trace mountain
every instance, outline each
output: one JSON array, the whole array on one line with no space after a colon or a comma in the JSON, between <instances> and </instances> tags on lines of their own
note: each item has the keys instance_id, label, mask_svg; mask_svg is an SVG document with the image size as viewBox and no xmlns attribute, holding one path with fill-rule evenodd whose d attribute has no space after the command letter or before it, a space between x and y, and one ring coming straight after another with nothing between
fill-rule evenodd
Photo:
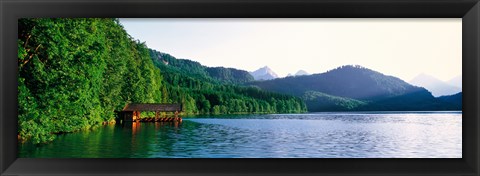
<instances>
[{"instance_id":1,"label":"mountain","mask_svg":"<svg viewBox=\"0 0 480 176\"><path fill-rule=\"evenodd\" d=\"M168 54L156 51L157 50L150 49L150 54L155 65L160 68L171 69L176 70L180 72L197 78L210 80L214 80L220 83L241 84L248 82L254 81L254 79L249 72L232 68L216 67L209 67L201 65L199 62L193 61L186 59L178 59Z\"/></svg>"},{"instance_id":2,"label":"mountain","mask_svg":"<svg viewBox=\"0 0 480 176\"><path fill-rule=\"evenodd\" d=\"M353 66L347 65L323 73L296 77L288 77L265 81L260 81L249 83L250 85L258 87L264 90L287 94L301 97L306 103L309 111L341 111L364 110L433 110L452 109L448 104L440 101L424 88L411 85L400 79L392 76L388 76L378 72L359 66Z\"/></svg>"},{"instance_id":3,"label":"mountain","mask_svg":"<svg viewBox=\"0 0 480 176\"><path fill-rule=\"evenodd\" d=\"M302 98L305 102L308 110L313 112L326 111L343 111L354 110L358 108L367 104L366 102L361 101L349 98L334 96L326 94L321 92L311 91L307 91L302 97Z\"/></svg>"},{"instance_id":4,"label":"mountain","mask_svg":"<svg viewBox=\"0 0 480 176\"><path fill-rule=\"evenodd\" d=\"M249 73L249 72L232 68L216 67L207 67L206 70L210 76L218 80L229 83L244 83L254 81L253 75L252 77Z\"/></svg>"},{"instance_id":5,"label":"mountain","mask_svg":"<svg viewBox=\"0 0 480 176\"><path fill-rule=\"evenodd\" d=\"M433 96L437 97L445 95L451 95L456 93L461 92L461 88L459 87L454 86L446 82L440 80L432 76L422 73L417 76L410 81L409 83L413 85L420 86L425 88L431 92ZM451 81L458 81L458 79L453 78L455 79ZM461 85L461 83L459 84L453 84L457 85ZM461 82L461 77L460 80Z\"/></svg>"},{"instance_id":6,"label":"mountain","mask_svg":"<svg viewBox=\"0 0 480 176\"><path fill-rule=\"evenodd\" d=\"M275 79L279 77L276 73L267 66L263 67L250 73L253 77L256 80L270 80Z\"/></svg>"},{"instance_id":7,"label":"mountain","mask_svg":"<svg viewBox=\"0 0 480 176\"><path fill-rule=\"evenodd\" d=\"M298 73L295 73L295 76L309 75L309 73L303 70L299 70L299 71L296 72Z\"/></svg>"},{"instance_id":8,"label":"mountain","mask_svg":"<svg viewBox=\"0 0 480 176\"><path fill-rule=\"evenodd\" d=\"M311 75L309 73L303 70L300 70L298 71L294 74L289 73L286 77L300 76L307 75Z\"/></svg>"},{"instance_id":9,"label":"mountain","mask_svg":"<svg viewBox=\"0 0 480 176\"><path fill-rule=\"evenodd\" d=\"M453 95L451 95L438 97L439 100L443 102L451 104L454 108L453 109L455 110L462 109L462 94L461 92Z\"/></svg>"},{"instance_id":10,"label":"mountain","mask_svg":"<svg viewBox=\"0 0 480 176\"><path fill-rule=\"evenodd\" d=\"M411 85L398 78L387 76L375 71L359 66L343 66L324 73L298 77L289 77L272 80L251 83L251 84L267 90L294 95L301 96L308 91L313 91L322 92L330 95L365 100L373 100L391 97L415 91L426 91L425 89Z\"/></svg>"},{"instance_id":11,"label":"mountain","mask_svg":"<svg viewBox=\"0 0 480 176\"><path fill-rule=\"evenodd\" d=\"M453 78L446 82L449 84L453 86L459 87L461 90L462 86L462 75L459 75Z\"/></svg>"},{"instance_id":12,"label":"mountain","mask_svg":"<svg viewBox=\"0 0 480 176\"><path fill-rule=\"evenodd\" d=\"M253 81L253 78L249 72L232 68L216 67L206 67L197 62L186 59L178 59L168 54L159 52L154 50L150 50L150 55L154 65L158 67L163 78L162 97L162 102L181 102L184 109L183 113L190 114L234 114L257 113L298 113L306 111L306 106L300 98L292 96L265 91L254 87L247 87L242 85L242 83Z\"/></svg>"}]
</instances>

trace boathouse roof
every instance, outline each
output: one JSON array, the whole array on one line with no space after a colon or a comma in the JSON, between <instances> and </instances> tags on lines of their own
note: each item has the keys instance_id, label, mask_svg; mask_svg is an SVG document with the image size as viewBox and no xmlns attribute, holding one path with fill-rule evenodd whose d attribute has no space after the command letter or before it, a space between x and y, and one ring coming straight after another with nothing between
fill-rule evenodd
<instances>
[{"instance_id":1,"label":"boathouse roof","mask_svg":"<svg viewBox=\"0 0 480 176\"><path fill-rule=\"evenodd\" d=\"M180 104L176 104L156 103L129 103L131 104L127 104L123 109L123 111L156 111L169 112L182 111L182 105Z\"/></svg>"}]
</instances>

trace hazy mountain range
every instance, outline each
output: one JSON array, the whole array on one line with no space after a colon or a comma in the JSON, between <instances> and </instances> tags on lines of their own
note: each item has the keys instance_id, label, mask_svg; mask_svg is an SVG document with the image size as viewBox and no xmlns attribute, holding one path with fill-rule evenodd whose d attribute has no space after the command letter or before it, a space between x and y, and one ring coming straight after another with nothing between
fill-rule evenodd
<instances>
[{"instance_id":1,"label":"hazy mountain range","mask_svg":"<svg viewBox=\"0 0 480 176\"><path fill-rule=\"evenodd\" d=\"M445 82L438 79L430 75L429 75L422 73L411 80L411 81L408 82L413 85L420 86L425 88L431 92L433 96L437 97L446 95L450 95L458 93L462 91L462 87L461 89L462 83L462 79L461 75L458 76L450 80Z\"/></svg>"},{"instance_id":2,"label":"hazy mountain range","mask_svg":"<svg viewBox=\"0 0 480 176\"><path fill-rule=\"evenodd\" d=\"M249 73L253 76L253 78L258 81L266 80L270 80L278 78L280 78L272 69L267 66L265 66L263 67ZM289 73L287 76L288 77L293 76L297 76L310 75L309 73L304 70L299 70L294 74Z\"/></svg>"},{"instance_id":3,"label":"hazy mountain range","mask_svg":"<svg viewBox=\"0 0 480 176\"><path fill-rule=\"evenodd\" d=\"M309 73L303 70L300 70L298 71L294 74L289 73L287 76L287 77L292 76L297 76L310 75Z\"/></svg>"},{"instance_id":4,"label":"hazy mountain range","mask_svg":"<svg viewBox=\"0 0 480 176\"><path fill-rule=\"evenodd\" d=\"M409 111L444 110L461 110L461 99L462 95L460 91L456 92L459 89L450 90L452 93L447 96L434 97L430 91L423 87L412 85L396 77L385 75L379 72L362 67L349 65L336 68L323 73L313 74L309 74L301 70L294 75L281 78L271 69L267 66L261 68L252 72L248 72L240 69L219 67L206 67L197 62L186 59L177 59L167 54L159 53L154 59L156 64L162 69L173 70L177 73L187 73L199 80L203 80L209 82L212 80L218 84L231 84L239 86L250 87L256 88L263 91L293 96L297 97L304 101L308 110L312 112L325 111ZM426 76L422 76L415 80L420 83L425 83L419 78L429 78ZM452 83L459 80L461 79L452 79ZM277 108L281 108L282 104L277 104ZM431 81L435 79L427 79Z\"/></svg>"},{"instance_id":5,"label":"hazy mountain range","mask_svg":"<svg viewBox=\"0 0 480 176\"><path fill-rule=\"evenodd\" d=\"M462 76L460 75L457 76L448 81L442 81L428 74L422 73L417 76L408 82L409 83L416 86L423 87L432 93L433 97L437 97L456 94L462 91L461 87L462 85ZM250 73L254 78L255 80L260 81L272 80L273 79L280 78L272 69L266 66L255 71ZM288 73L287 77L310 75L309 73L303 70L299 70L294 74Z\"/></svg>"},{"instance_id":6,"label":"hazy mountain range","mask_svg":"<svg viewBox=\"0 0 480 176\"><path fill-rule=\"evenodd\" d=\"M296 77L288 77L265 81L255 81L248 84L264 90L300 97L306 102L309 111L337 111L360 110L396 110L400 111L409 110L461 110L461 98L454 98L450 96L461 97L461 93L454 95L436 98L425 88L412 85L396 77L390 76L359 66L353 66L347 65L322 73Z\"/></svg>"},{"instance_id":7,"label":"hazy mountain range","mask_svg":"<svg viewBox=\"0 0 480 176\"><path fill-rule=\"evenodd\" d=\"M309 73L303 70L301 70L297 71L298 72L294 75L296 76L309 75Z\"/></svg>"},{"instance_id":8,"label":"hazy mountain range","mask_svg":"<svg viewBox=\"0 0 480 176\"><path fill-rule=\"evenodd\" d=\"M451 85L456 86L460 88L462 88L462 75L459 75L453 78L446 82L449 83Z\"/></svg>"}]
</instances>

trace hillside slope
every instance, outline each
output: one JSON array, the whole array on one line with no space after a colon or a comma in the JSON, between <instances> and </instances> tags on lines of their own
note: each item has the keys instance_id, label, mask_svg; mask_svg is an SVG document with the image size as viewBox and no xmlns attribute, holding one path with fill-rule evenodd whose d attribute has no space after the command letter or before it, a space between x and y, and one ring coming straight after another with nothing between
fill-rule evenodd
<instances>
[{"instance_id":1,"label":"hillside slope","mask_svg":"<svg viewBox=\"0 0 480 176\"><path fill-rule=\"evenodd\" d=\"M384 110L450 110L455 109L451 103L444 101L440 101L434 97L429 91L424 88L411 85L400 79L392 76L388 76L364 67L347 65L323 73L304 76L289 77L265 81L258 81L248 84L266 90L302 97L306 102L309 111L340 111L363 110L373 110L377 111Z\"/></svg>"},{"instance_id":2,"label":"hillside slope","mask_svg":"<svg viewBox=\"0 0 480 176\"><path fill-rule=\"evenodd\" d=\"M150 55L156 66L160 68L165 68L177 70L182 74L186 74L193 77L210 79L219 83L226 84L224 83L233 84L241 84L249 82L254 81L253 77L249 72L232 68L216 67L208 67L202 65L198 62L186 59L178 59L169 54L163 53L149 48Z\"/></svg>"}]
</instances>

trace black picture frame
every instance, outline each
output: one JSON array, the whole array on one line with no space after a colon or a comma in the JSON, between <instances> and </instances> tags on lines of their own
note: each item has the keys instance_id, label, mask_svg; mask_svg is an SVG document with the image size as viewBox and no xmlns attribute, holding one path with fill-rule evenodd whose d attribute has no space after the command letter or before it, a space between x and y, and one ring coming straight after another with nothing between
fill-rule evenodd
<instances>
[{"instance_id":1,"label":"black picture frame","mask_svg":"<svg viewBox=\"0 0 480 176\"><path fill-rule=\"evenodd\" d=\"M130 0L123 1L117 0L0 0L1 30L0 57L0 98L0 175L456 175L469 176L479 175L479 136L479 120L480 30L480 4L478 0L297 0L144 0L140 1ZM27 17L110 17L115 18L134 17L221 18L384 18L462 18L463 120L462 124L463 144L463 158L457 159L53 159L17 158L17 44L17 19Z\"/></svg>"}]
</instances>

